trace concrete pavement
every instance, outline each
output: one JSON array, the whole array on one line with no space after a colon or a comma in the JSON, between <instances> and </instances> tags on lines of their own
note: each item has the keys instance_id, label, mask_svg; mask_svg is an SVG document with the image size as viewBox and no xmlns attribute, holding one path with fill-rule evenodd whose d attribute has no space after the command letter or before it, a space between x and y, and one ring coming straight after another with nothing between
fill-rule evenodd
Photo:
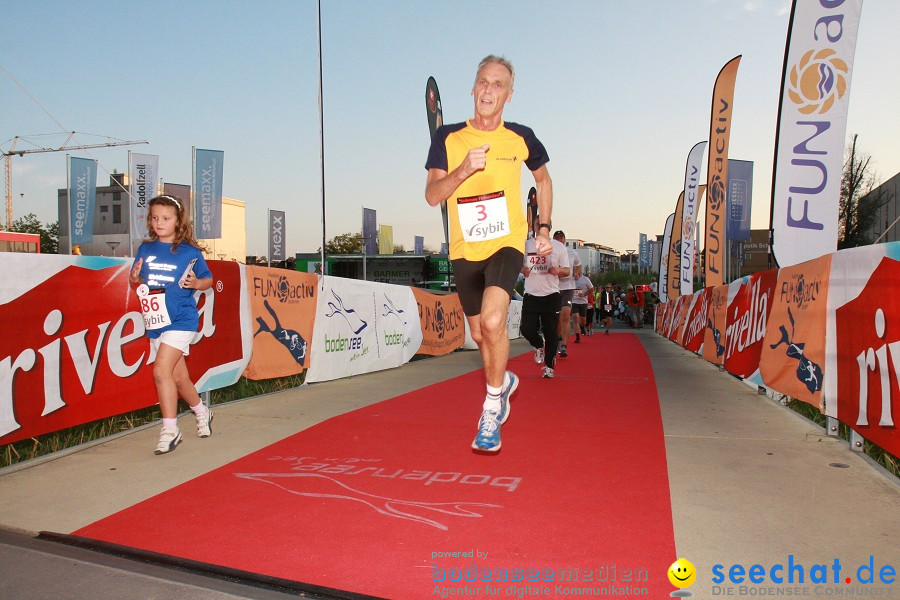
<instances>
[{"instance_id":1,"label":"concrete pavement","mask_svg":"<svg viewBox=\"0 0 900 600\"><path fill-rule=\"evenodd\" d=\"M714 583L712 569L761 564L766 570L792 560L810 570L815 564L839 562L850 576L863 564L900 566L900 486L895 478L874 467L865 457L850 451L846 443L826 436L824 431L729 375L647 329L619 329L614 334L634 333L641 339L653 364L664 424L677 552L697 566L698 576L691 589L699 599L741 591L734 582ZM327 418L480 368L478 352L458 352L446 357L422 360L392 370L280 392L215 407L215 434L204 441L188 434L177 452L161 457L152 455L159 429L153 425L0 471L0 587L1 598L263 598L328 597L272 585L251 585L234 578L136 561L34 538L41 531L66 534L302 430ZM513 354L530 351L525 340L513 341ZM883 589L900 597L897 583ZM595 335L584 343L603 343Z\"/></svg>"}]
</instances>

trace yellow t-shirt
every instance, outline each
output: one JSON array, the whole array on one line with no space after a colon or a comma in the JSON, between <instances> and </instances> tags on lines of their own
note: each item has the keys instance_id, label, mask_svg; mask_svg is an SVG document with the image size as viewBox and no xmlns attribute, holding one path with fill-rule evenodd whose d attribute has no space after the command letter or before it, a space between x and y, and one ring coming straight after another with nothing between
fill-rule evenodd
<instances>
[{"instance_id":1,"label":"yellow t-shirt","mask_svg":"<svg viewBox=\"0 0 900 600\"><path fill-rule=\"evenodd\" d=\"M511 247L523 252L528 229L523 208L521 189L521 171L523 162L532 172L549 161L546 150L531 129L514 123L503 123L494 131L483 131L476 129L468 122L443 126L435 132L425 169L436 168L450 172L461 164L470 149L488 144L487 163L484 170L474 174L461 184L447 200L448 208L450 242L449 259L485 260L504 247Z\"/></svg>"}]
</instances>

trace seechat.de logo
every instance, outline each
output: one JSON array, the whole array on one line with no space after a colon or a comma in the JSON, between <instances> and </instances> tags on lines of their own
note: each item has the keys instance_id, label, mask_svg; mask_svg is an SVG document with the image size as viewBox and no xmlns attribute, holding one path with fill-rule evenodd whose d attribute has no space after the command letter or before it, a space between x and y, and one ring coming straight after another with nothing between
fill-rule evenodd
<instances>
[{"instance_id":1,"label":"seechat.de logo","mask_svg":"<svg viewBox=\"0 0 900 600\"><path fill-rule=\"evenodd\" d=\"M848 88L847 79L849 68L846 62L832 49L824 49L819 51L811 50L804 54L799 63L791 67L788 94L789 98L797 105L800 113L807 114L817 113L822 114L827 113L838 99L842 99Z\"/></svg>"}]
</instances>

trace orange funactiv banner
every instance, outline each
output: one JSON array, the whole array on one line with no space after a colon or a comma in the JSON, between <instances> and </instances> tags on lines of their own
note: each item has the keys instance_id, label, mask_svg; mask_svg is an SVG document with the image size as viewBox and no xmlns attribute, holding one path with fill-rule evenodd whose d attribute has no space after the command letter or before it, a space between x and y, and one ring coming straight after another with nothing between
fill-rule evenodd
<instances>
[{"instance_id":1,"label":"orange funactiv banner","mask_svg":"<svg viewBox=\"0 0 900 600\"><path fill-rule=\"evenodd\" d=\"M760 361L760 371L764 384L770 388L818 407L824 410L822 390L825 359L825 328L829 280L832 258L831 253L818 259L778 270L778 279Z\"/></svg>"},{"instance_id":2,"label":"orange funactiv banner","mask_svg":"<svg viewBox=\"0 0 900 600\"><path fill-rule=\"evenodd\" d=\"M309 343L312 338L317 302L317 275L282 269L254 266L246 266L253 325L253 350L252 357L244 373L245 377L256 380L295 375L309 367Z\"/></svg>"},{"instance_id":3,"label":"orange funactiv banner","mask_svg":"<svg viewBox=\"0 0 900 600\"><path fill-rule=\"evenodd\" d=\"M461 347L465 340L465 318L457 294L434 294L418 288L411 288L415 297L418 306L423 339L417 354L437 356L448 354Z\"/></svg>"},{"instance_id":4,"label":"orange funactiv banner","mask_svg":"<svg viewBox=\"0 0 900 600\"><path fill-rule=\"evenodd\" d=\"M724 361L725 345L725 336L727 320L728 285L721 285L713 288L710 297L707 318L707 327L705 331L702 352L702 357L709 362L722 365Z\"/></svg>"}]
</instances>

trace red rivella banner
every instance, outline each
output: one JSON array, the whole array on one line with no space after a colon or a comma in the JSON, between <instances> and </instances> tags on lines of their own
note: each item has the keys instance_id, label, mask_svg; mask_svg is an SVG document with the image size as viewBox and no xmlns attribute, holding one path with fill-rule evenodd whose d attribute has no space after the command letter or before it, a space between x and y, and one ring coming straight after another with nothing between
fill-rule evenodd
<instances>
[{"instance_id":1,"label":"red rivella banner","mask_svg":"<svg viewBox=\"0 0 900 600\"><path fill-rule=\"evenodd\" d=\"M835 347L837 351L837 418L874 443L896 456L900 456L900 437L897 433L897 422L900 418L900 388L897 383L900 372L900 296L897 292L900 279L900 262L884 256L858 295L835 310L834 319Z\"/></svg>"},{"instance_id":2,"label":"red rivella banner","mask_svg":"<svg viewBox=\"0 0 900 600\"><path fill-rule=\"evenodd\" d=\"M684 296L679 296L675 301L671 316L668 325L668 329L665 336L672 340L676 340L681 338L690 297Z\"/></svg>"},{"instance_id":3,"label":"red rivella banner","mask_svg":"<svg viewBox=\"0 0 900 600\"><path fill-rule=\"evenodd\" d=\"M748 276L739 281L729 284L729 288L735 292L729 301L727 313L727 326L725 332L725 344L724 366L727 371L743 378L749 378L758 371L763 342L767 328L767 321L772 305L772 299L777 278L777 270L769 270Z\"/></svg>"},{"instance_id":4,"label":"red rivella banner","mask_svg":"<svg viewBox=\"0 0 900 600\"><path fill-rule=\"evenodd\" d=\"M155 357L147 339L137 299L127 280L131 262L108 258L0 254L0 269L9 278L0 291L0 317L6 325L0 344L0 445L157 404L151 365ZM201 323L186 364L200 391L232 384L243 369L241 362L250 357L242 337L242 275L238 264L209 261L214 278L214 289L195 293Z\"/></svg>"},{"instance_id":5,"label":"red rivella banner","mask_svg":"<svg viewBox=\"0 0 900 600\"><path fill-rule=\"evenodd\" d=\"M697 292L692 295L692 302L686 320L682 341L683 347L697 354L700 354L704 341L708 323L707 316L713 288L705 288L704 290Z\"/></svg>"}]
</instances>

